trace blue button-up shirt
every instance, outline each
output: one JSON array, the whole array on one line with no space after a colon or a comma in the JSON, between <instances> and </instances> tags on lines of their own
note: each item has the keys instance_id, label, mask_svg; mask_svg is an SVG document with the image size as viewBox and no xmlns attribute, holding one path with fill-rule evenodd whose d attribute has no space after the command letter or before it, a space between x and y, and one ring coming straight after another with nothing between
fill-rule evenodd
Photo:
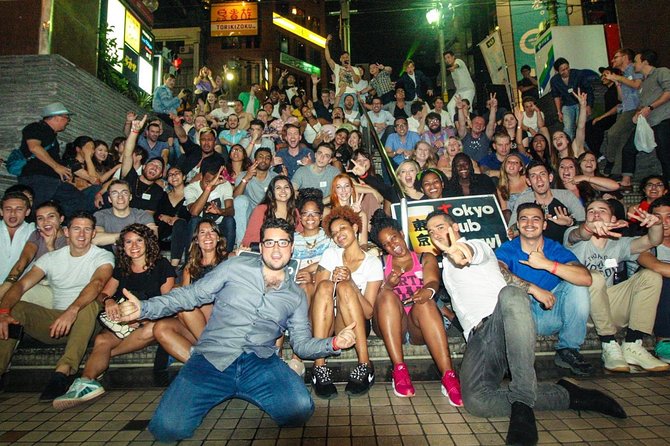
<instances>
[{"instance_id":1,"label":"blue button-up shirt","mask_svg":"<svg viewBox=\"0 0 670 446\"><path fill-rule=\"evenodd\" d=\"M390 134L387 139L386 144L386 148L389 148L393 153L400 149L413 150L415 145L421 140L420 135L417 133L412 131L408 131L403 140L398 133L394 133ZM405 156L401 154L393 155L393 159L396 164L400 164L405 160Z\"/></svg>"},{"instance_id":2,"label":"blue button-up shirt","mask_svg":"<svg viewBox=\"0 0 670 446\"><path fill-rule=\"evenodd\" d=\"M640 103L639 94L639 90L631 87L623 83L619 83L621 91L621 99L620 112L625 112L637 110ZM630 80L642 80L644 75L635 72L633 64L629 64L623 72L624 77Z\"/></svg>"},{"instance_id":3,"label":"blue button-up shirt","mask_svg":"<svg viewBox=\"0 0 670 446\"><path fill-rule=\"evenodd\" d=\"M177 114L177 108L180 104L180 99L174 96L171 90L165 85L161 85L154 90L152 102L152 107L154 112L168 114L170 113Z\"/></svg>"},{"instance_id":4,"label":"blue button-up shirt","mask_svg":"<svg viewBox=\"0 0 670 446\"><path fill-rule=\"evenodd\" d=\"M239 256L221 263L210 272L192 285L173 289L170 293L141 302L140 319L157 319L214 302L214 310L193 352L201 354L219 370L223 371L243 353L254 353L260 358L267 358L278 353L275 342L285 330L289 331L291 344L296 354L303 359L313 359L340 353L332 349L332 338L321 339L313 338L307 311L306 295L287 273L284 281L279 288L266 290L262 272L263 268L260 257Z\"/></svg>"},{"instance_id":5,"label":"blue button-up shirt","mask_svg":"<svg viewBox=\"0 0 670 446\"><path fill-rule=\"evenodd\" d=\"M573 96L572 92L577 93L578 89L582 92L587 92L587 104L593 107L594 99L594 94L592 86L593 80L598 77L596 73L590 70L584 70L570 69L567 85L558 73L553 76L550 81L551 89L551 94L553 98L560 97L562 101L562 106L571 106L579 104L578 100Z\"/></svg>"}]
</instances>

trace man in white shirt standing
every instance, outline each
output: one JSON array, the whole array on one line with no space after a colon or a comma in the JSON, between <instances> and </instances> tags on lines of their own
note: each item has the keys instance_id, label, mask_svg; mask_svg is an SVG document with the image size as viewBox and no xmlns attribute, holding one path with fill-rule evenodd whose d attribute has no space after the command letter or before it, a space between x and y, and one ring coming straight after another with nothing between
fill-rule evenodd
<instances>
[{"instance_id":1,"label":"man in white shirt standing","mask_svg":"<svg viewBox=\"0 0 670 446\"><path fill-rule=\"evenodd\" d=\"M26 195L20 192L12 192L5 195L0 202L0 216L2 216L0 223L0 253L0 283L4 281L15 263L19 258L24 247L29 237L35 229L35 224L25 222L25 218L30 214L30 202Z\"/></svg>"},{"instance_id":2,"label":"man in white shirt standing","mask_svg":"<svg viewBox=\"0 0 670 446\"><path fill-rule=\"evenodd\" d=\"M458 96L462 99L467 99L470 104L472 104L475 97L475 87L465 62L460 59L457 59L452 51L446 51L443 55L448 71L450 71L456 88L456 91L447 105L447 110L450 116L454 116L456 111L456 102L455 98Z\"/></svg>"}]
</instances>

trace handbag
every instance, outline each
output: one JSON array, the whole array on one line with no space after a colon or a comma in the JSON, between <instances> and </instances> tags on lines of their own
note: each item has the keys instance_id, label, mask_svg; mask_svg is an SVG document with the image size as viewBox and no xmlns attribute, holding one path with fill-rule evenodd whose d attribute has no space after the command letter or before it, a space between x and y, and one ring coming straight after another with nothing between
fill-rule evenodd
<instances>
[{"instance_id":1,"label":"handbag","mask_svg":"<svg viewBox=\"0 0 670 446\"><path fill-rule=\"evenodd\" d=\"M649 153L653 151L657 145L655 141L654 133L646 118L640 115L638 117L634 139L634 143L637 150L644 152Z\"/></svg>"}]
</instances>

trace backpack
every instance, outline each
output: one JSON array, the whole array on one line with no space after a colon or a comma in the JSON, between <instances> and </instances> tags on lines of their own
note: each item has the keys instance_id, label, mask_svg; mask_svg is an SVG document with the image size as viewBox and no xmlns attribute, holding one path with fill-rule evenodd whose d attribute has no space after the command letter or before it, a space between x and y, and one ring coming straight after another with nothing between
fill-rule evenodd
<instances>
[{"instance_id":1,"label":"backpack","mask_svg":"<svg viewBox=\"0 0 670 446\"><path fill-rule=\"evenodd\" d=\"M20 147L12 150L5 163L8 173L17 177L21 175L23 169L28 161L35 158L34 154L31 154L27 159L24 155ZM46 151L50 150L55 142L44 148Z\"/></svg>"}]
</instances>

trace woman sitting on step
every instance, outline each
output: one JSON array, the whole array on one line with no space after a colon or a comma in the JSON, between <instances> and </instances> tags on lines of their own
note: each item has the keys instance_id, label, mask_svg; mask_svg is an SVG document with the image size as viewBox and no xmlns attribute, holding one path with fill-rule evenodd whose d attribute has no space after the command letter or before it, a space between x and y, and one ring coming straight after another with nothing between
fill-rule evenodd
<instances>
[{"instance_id":1,"label":"woman sitting on step","mask_svg":"<svg viewBox=\"0 0 670 446\"><path fill-rule=\"evenodd\" d=\"M169 261L161 255L157 236L150 228L142 224L131 224L122 230L116 244L116 264L112 275L97 299L105 309L105 313L100 316L100 320L107 328L96 336L93 349L88 358L81 378L76 378L66 394L53 400L53 407L60 410L79 405L101 395L106 391L96 379L108 368L112 357L137 351L155 342L153 331L155 321L139 321L133 324L122 324L114 322L120 315L117 300L123 298L123 290L128 290L142 300L168 293L174 286L176 273Z\"/></svg>"},{"instance_id":2,"label":"woman sitting on step","mask_svg":"<svg viewBox=\"0 0 670 446\"><path fill-rule=\"evenodd\" d=\"M426 345L440 373L443 393L448 399L451 406L462 407L460 384L452 366L446 332L443 323L443 318L433 298L440 284L440 274L436 257L431 252L419 255L408 249L404 236L397 221L378 211L372 218L370 238L387 253L384 270L385 280L375 303L373 322L375 333L381 335L393 365L392 380L394 394L399 397L413 397L415 392L403 354L403 342L415 345Z\"/></svg>"}]
</instances>

